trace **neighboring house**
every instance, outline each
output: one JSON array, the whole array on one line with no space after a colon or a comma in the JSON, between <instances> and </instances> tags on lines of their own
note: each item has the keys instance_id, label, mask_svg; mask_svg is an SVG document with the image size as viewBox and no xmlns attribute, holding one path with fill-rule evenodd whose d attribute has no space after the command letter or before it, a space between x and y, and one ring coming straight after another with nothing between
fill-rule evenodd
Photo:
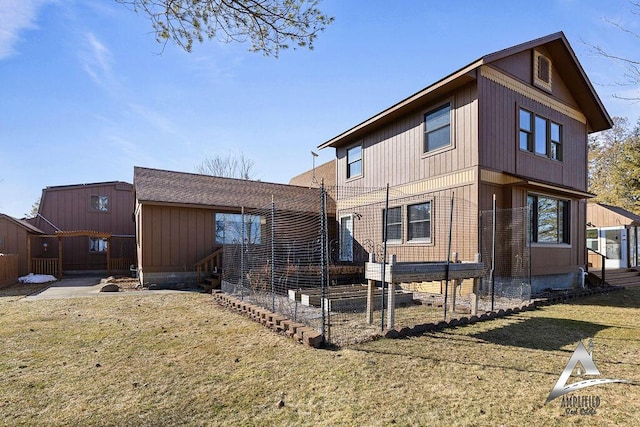
<instances>
[{"instance_id":1,"label":"neighboring house","mask_svg":"<svg viewBox=\"0 0 640 427\"><path fill-rule=\"evenodd\" d=\"M612 122L563 33L556 33L485 56L320 145L320 149L332 147L336 150L338 186L380 188L387 185L405 194L425 194L424 198L411 205L394 206L395 245L389 245L391 254L407 245L439 247L439 261L447 256L446 239L431 237L439 234L429 216L439 196L445 199L454 193L474 207L477 218L481 211L492 209L494 194L499 208L530 208L530 268L533 290L576 285L579 271L587 265L585 242L586 200L594 195L587 192L587 140L590 133L611 128ZM336 200L342 245L353 245L364 238L349 229L353 223L354 202L338 196ZM475 241L479 252L477 220L475 228L453 237L459 240ZM404 259L399 255L398 261L434 261L427 259ZM460 254L463 260L472 260L473 253Z\"/></svg>"},{"instance_id":2,"label":"neighboring house","mask_svg":"<svg viewBox=\"0 0 640 427\"><path fill-rule=\"evenodd\" d=\"M320 187L323 182L325 187L326 188L330 188L336 185L336 160L333 159L314 168L290 179L289 185L305 186L310 187Z\"/></svg>"},{"instance_id":3,"label":"neighboring house","mask_svg":"<svg viewBox=\"0 0 640 427\"><path fill-rule=\"evenodd\" d=\"M257 246L268 246L271 217L268 213L273 201L277 212L291 212L290 220L277 221L278 235L297 236L301 240L305 239L304 232L298 228L295 218L319 218L320 190L305 187L153 169L140 167L134 167L135 213L137 232L138 273L142 284L181 283L194 283L197 279L197 268L207 260L215 259L210 267L218 269L222 266L221 248L226 245L237 245L240 239ZM319 228L313 228L310 238L316 239ZM257 214L255 209L262 209L263 214Z\"/></svg>"},{"instance_id":4,"label":"neighboring house","mask_svg":"<svg viewBox=\"0 0 640 427\"><path fill-rule=\"evenodd\" d=\"M587 203L587 232L586 237L587 247L592 250L588 253L589 268L598 269L602 268L602 257L593 251L605 256L605 269L614 269L640 266L640 242L639 238L640 216L619 207L597 203Z\"/></svg>"},{"instance_id":5,"label":"neighboring house","mask_svg":"<svg viewBox=\"0 0 640 427\"><path fill-rule=\"evenodd\" d=\"M63 273L78 272L129 272L130 265L135 263L135 224L132 216L134 205L132 184L119 181L47 187L42 191L38 214L28 221L45 232L47 236L31 240L31 272L54 274L60 277Z\"/></svg>"},{"instance_id":6,"label":"neighboring house","mask_svg":"<svg viewBox=\"0 0 640 427\"><path fill-rule=\"evenodd\" d=\"M37 236L45 234L43 231L23 220L17 219L4 214L0 214L0 253L9 254L14 254L18 256L18 275L23 276L29 273L28 260L28 243L31 236Z\"/></svg>"}]
</instances>

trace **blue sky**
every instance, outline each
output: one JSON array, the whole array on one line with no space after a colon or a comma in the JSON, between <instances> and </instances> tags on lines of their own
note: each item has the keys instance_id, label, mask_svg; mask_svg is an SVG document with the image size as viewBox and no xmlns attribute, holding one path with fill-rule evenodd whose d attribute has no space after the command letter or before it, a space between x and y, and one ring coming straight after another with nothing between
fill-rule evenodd
<instances>
[{"instance_id":1,"label":"blue sky","mask_svg":"<svg viewBox=\"0 0 640 427\"><path fill-rule=\"evenodd\" d=\"M256 179L282 183L312 167L311 151L323 142L484 55L522 42L563 30L611 116L626 116L634 123L640 116L640 104L614 98L635 89L611 85L624 79L621 67L592 53L585 43L596 44L618 54L638 58L638 41L605 21L616 21L640 33L640 19L630 13L627 0L600 1L556 0L532 2L506 1L442 1L322 0L320 8L336 19L317 40L314 50L287 50L277 60L246 51L248 46L207 41L188 53L169 43L164 50L155 41L149 21L112 0L0 0L0 212L22 218L47 186L119 180L132 182L133 165L190 172L206 157L242 153L256 162ZM316 164L329 160L335 155L331 149L320 151Z\"/></svg>"}]
</instances>

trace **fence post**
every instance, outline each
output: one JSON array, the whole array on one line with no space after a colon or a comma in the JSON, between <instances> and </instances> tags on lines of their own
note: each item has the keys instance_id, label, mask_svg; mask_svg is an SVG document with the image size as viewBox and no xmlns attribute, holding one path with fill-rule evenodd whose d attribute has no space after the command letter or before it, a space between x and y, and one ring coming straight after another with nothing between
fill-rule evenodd
<instances>
[{"instance_id":1,"label":"fence post","mask_svg":"<svg viewBox=\"0 0 640 427\"><path fill-rule=\"evenodd\" d=\"M240 254L241 268L239 281L240 289L240 298L242 302L244 293L244 282L245 278L244 267L244 246L245 224L245 216L244 205L241 209L241 229L240 242L241 240L240 247ZM225 225L226 228L226 222Z\"/></svg>"},{"instance_id":2,"label":"fence post","mask_svg":"<svg viewBox=\"0 0 640 427\"><path fill-rule=\"evenodd\" d=\"M395 281L391 278L388 289L388 328L395 328ZM390 273L397 261L395 254L391 254L389 257ZM383 297L384 300L384 294Z\"/></svg>"},{"instance_id":3,"label":"fence post","mask_svg":"<svg viewBox=\"0 0 640 427\"><path fill-rule=\"evenodd\" d=\"M389 185L387 182L386 189L385 204L385 208L383 214L383 256L381 268L382 268L381 275L382 295L381 308L382 306L381 317L381 331L384 332L385 303L385 274L386 266L387 244L387 225L388 219L389 197Z\"/></svg>"},{"instance_id":4,"label":"fence post","mask_svg":"<svg viewBox=\"0 0 640 427\"><path fill-rule=\"evenodd\" d=\"M320 253L320 261L321 295L322 293L321 304L322 320L321 331L323 342L326 342L326 306L325 308L326 300L326 273L325 269L326 267L325 263L326 257L326 242L327 238L326 233L325 205L326 201L326 194L324 184L324 179L322 179L320 189L320 244L321 248Z\"/></svg>"},{"instance_id":5,"label":"fence post","mask_svg":"<svg viewBox=\"0 0 640 427\"><path fill-rule=\"evenodd\" d=\"M375 296L375 281L368 278L367 285L367 322L369 325L373 324L373 315L375 304L374 298ZM369 253L369 260L370 268L376 268L372 265L374 265L376 261L375 257L375 253Z\"/></svg>"},{"instance_id":6,"label":"fence post","mask_svg":"<svg viewBox=\"0 0 640 427\"><path fill-rule=\"evenodd\" d=\"M454 192L451 199L450 204L450 219L448 239L447 256L446 264L445 269L445 284L444 309L444 321L446 321L447 315L448 294L449 280L450 267L451 255L452 233L453 212L455 192ZM455 293L455 286L454 291Z\"/></svg>"},{"instance_id":7,"label":"fence post","mask_svg":"<svg viewBox=\"0 0 640 427\"><path fill-rule=\"evenodd\" d=\"M271 213L271 282L272 304L272 312L275 312L275 208L274 197L272 194Z\"/></svg>"},{"instance_id":8,"label":"fence post","mask_svg":"<svg viewBox=\"0 0 640 427\"><path fill-rule=\"evenodd\" d=\"M495 301L495 267L496 245L496 231L497 209L497 201L496 196L497 195L493 194L493 203L492 210L493 210L492 217L492 244L491 277L491 311L494 311Z\"/></svg>"}]
</instances>

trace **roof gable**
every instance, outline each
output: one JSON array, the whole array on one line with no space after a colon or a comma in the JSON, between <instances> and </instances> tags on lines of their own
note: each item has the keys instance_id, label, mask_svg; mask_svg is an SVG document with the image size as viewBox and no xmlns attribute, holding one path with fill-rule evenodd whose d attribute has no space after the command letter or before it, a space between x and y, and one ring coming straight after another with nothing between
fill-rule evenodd
<instances>
[{"instance_id":1,"label":"roof gable","mask_svg":"<svg viewBox=\"0 0 640 427\"><path fill-rule=\"evenodd\" d=\"M610 212L614 215L611 218L611 222L606 224L596 224L596 226L628 225L636 226L640 225L640 216L621 207L599 203L589 203L588 205L587 216L590 217L590 209L602 209Z\"/></svg>"},{"instance_id":2,"label":"roof gable","mask_svg":"<svg viewBox=\"0 0 640 427\"><path fill-rule=\"evenodd\" d=\"M35 234L46 234L42 230L22 219L17 219L5 214L0 214L0 219L5 219L9 221L26 230L27 232Z\"/></svg>"},{"instance_id":3,"label":"roof gable","mask_svg":"<svg viewBox=\"0 0 640 427\"><path fill-rule=\"evenodd\" d=\"M264 208L271 204L273 196L278 208L294 211L318 212L320 201L319 190L298 186L265 182L212 176L139 167L134 167L134 185L136 200L140 203L189 205L209 208L213 207L232 210L237 210L241 207L250 208Z\"/></svg>"},{"instance_id":4,"label":"roof gable","mask_svg":"<svg viewBox=\"0 0 640 427\"><path fill-rule=\"evenodd\" d=\"M426 103L431 102L472 81L477 79L478 71L481 66L497 62L513 55L539 47L543 47L553 58L559 70L571 93L586 117L592 132L608 129L612 126L612 121L563 33L559 32L486 55L392 106L372 117L318 146L320 149L328 147L340 147L360 138L372 130L391 122Z\"/></svg>"}]
</instances>

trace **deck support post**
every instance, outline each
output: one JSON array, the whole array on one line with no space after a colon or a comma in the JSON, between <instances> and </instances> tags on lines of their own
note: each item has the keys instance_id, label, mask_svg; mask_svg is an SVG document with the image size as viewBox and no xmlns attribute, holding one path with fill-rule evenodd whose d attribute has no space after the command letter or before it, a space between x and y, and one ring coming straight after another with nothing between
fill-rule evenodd
<instances>
[{"instance_id":1,"label":"deck support post","mask_svg":"<svg viewBox=\"0 0 640 427\"><path fill-rule=\"evenodd\" d=\"M390 330L395 327L395 293L396 283L392 278L393 276L387 280L391 280L388 283L388 297L387 299L388 303L387 322L387 326ZM396 262L396 255L392 253L389 257L389 270L393 272L393 267ZM384 298L384 293L381 297ZM385 268L384 264L382 268Z\"/></svg>"},{"instance_id":2,"label":"deck support post","mask_svg":"<svg viewBox=\"0 0 640 427\"><path fill-rule=\"evenodd\" d=\"M367 306L366 310L367 314L367 322L369 325L373 324L373 315L375 303L374 304L374 299L375 281L368 278L367 282L368 286L367 287ZM370 252L369 257L369 263L375 263L375 254Z\"/></svg>"}]
</instances>

